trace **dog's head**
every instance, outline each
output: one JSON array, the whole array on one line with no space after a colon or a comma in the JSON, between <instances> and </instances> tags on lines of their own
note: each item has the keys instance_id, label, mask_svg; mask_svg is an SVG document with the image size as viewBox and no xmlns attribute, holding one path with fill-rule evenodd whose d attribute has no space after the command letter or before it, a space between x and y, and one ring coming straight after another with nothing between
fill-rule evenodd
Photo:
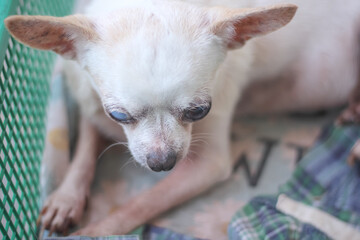
<instances>
[{"instance_id":1,"label":"dog's head","mask_svg":"<svg viewBox=\"0 0 360 240\"><path fill-rule=\"evenodd\" d=\"M122 125L128 138L130 150L137 162L155 171L170 170L176 163L187 155L191 139L192 123L205 117L210 112L216 72L226 56L227 50L241 47L251 38L271 32L287 24L295 14L296 5L279 5L265 8L243 9L209 8L196 7L182 2L148 3L144 6L133 6L116 10L97 16L89 16L77 15L60 18L40 16L12 16L6 19L5 23L10 33L21 42L35 48L54 51L63 56L77 61L92 77L92 83L101 98L106 114L115 121Z\"/></svg>"}]
</instances>

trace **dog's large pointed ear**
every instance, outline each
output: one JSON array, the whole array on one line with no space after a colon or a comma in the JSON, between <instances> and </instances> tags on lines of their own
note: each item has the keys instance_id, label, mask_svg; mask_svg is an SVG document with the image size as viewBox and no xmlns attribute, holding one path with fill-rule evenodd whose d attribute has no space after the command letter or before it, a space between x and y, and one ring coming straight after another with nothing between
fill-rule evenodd
<instances>
[{"instance_id":1,"label":"dog's large pointed ear","mask_svg":"<svg viewBox=\"0 0 360 240\"><path fill-rule=\"evenodd\" d=\"M272 32L284 26L291 21L297 9L297 6L290 4L282 4L269 7L261 8L239 9L213 8L215 15L215 20L212 26L212 32L223 39L229 49L234 49L243 46L248 39L259 36Z\"/></svg>"},{"instance_id":2,"label":"dog's large pointed ear","mask_svg":"<svg viewBox=\"0 0 360 240\"><path fill-rule=\"evenodd\" d=\"M76 15L64 17L34 16L11 16L5 19L5 26L13 37L20 42L31 47L43 50L51 50L69 59L76 59L77 56L82 47L89 41L97 41L99 37L98 36L91 21L84 16L80 15Z\"/></svg>"}]
</instances>

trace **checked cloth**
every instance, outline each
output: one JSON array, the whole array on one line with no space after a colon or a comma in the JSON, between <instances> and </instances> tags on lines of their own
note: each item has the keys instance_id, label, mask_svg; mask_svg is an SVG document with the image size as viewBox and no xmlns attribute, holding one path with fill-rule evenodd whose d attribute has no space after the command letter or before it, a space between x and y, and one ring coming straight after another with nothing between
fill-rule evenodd
<instances>
[{"instance_id":1,"label":"checked cloth","mask_svg":"<svg viewBox=\"0 0 360 240\"><path fill-rule=\"evenodd\" d=\"M325 129L310 152L303 158L294 172L292 177L287 183L280 187L278 194L269 196L260 196L253 199L238 212L234 216L228 228L229 239L255 240L260 239L276 239L280 240L297 239L360 239L360 184L359 165L351 166L346 162L351 149L360 136L360 128L353 126L340 128L331 126ZM282 207L280 199L285 199L295 205L291 207ZM280 209L287 209L286 214Z\"/></svg>"}]
</instances>

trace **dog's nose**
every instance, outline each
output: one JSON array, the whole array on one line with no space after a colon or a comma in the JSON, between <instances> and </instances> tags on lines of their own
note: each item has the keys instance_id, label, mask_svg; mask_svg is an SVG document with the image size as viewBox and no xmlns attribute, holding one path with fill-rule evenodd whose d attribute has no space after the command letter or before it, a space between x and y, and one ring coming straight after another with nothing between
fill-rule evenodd
<instances>
[{"instance_id":1,"label":"dog's nose","mask_svg":"<svg viewBox=\"0 0 360 240\"><path fill-rule=\"evenodd\" d=\"M156 172L164 171L168 171L172 169L175 166L177 155L175 151L171 150L172 151L166 152L157 151L147 154L147 163L150 168L151 169Z\"/></svg>"}]
</instances>

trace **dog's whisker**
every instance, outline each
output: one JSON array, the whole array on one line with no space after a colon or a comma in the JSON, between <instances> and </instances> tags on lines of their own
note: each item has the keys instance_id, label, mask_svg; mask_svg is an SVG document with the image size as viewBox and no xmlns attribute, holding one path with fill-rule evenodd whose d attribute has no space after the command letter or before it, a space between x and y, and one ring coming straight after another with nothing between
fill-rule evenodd
<instances>
[{"instance_id":1,"label":"dog's whisker","mask_svg":"<svg viewBox=\"0 0 360 240\"><path fill-rule=\"evenodd\" d=\"M97 159L98 160L110 149L115 146L122 145L126 147L128 147L126 142L116 142L118 143L114 143L110 145L104 150L100 153Z\"/></svg>"},{"instance_id":2,"label":"dog's whisker","mask_svg":"<svg viewBox=\"0 0 360 240\"><path fill-rule=\"evenodd\" d=\"M119 141L119 139L114 138L116 137L110 136L109 135L109 140L112 140L112 142L117 142L115 143L122 142L124 144L128 145L128 142L126 141Z\"/></svg>"},{"instance_id":3,"label":"dog's whisker","mask_svg":"<svg viewBox=\"0 0 360 240\"><path fill-rule=\"evenodd\" d=\"M207 135L192 135L192 139L208 139L213 138L213 136Z\"/></svg>"},{"instance_id":4,"label":"dog's whisker","mask_svg":"<svg viewBox=\"0 0 360 240\"><path fill-rule=\"evenodd\" d=\"M120 171L124 169L126 167L133 162L134 162L133 158L132 157L128 159L127 159L125 163L124 163L120 169Z\"/></svg>"},{"instance_id":5,"label":"dog's whisker","mask_svg":"<svg viewBox=\"0 0 360 240\"><path fill-rule=\"evenodd\" d=\"M202 145L201 143L191 143L191 147L198 147Z\"/></svg>"},{"instance_id":6,"label":"dog's whisker","mask_svg":"<svg viewBox=\"0 0 360 240\"><path fill-rule=\"evenodd\" d=\"M209 144L206 140L202 139L194 139L196 140L192 140L191 143L204 143L208 145Z\"/></svg>"},{"instance_id":7,"label":"dog's whisker","mask_svg":"<svg viewBox=\"0 0 360 240\"><path fill-rule=\"evenodd\" d=\"M198 158L199 156L198 152L195 151L190 149L189 152L188 157L190 154L190 157L186 158L190 161L193 161L191 157L191 155L193 155Z\"/></svg>"},{"instance_id":8,"label":"dog's whisker","mask_svg":"<svg viewBox=\"0 0 360 240\"><path fill-rule=\"evenodd\" d=\"M189 157L189 158L186 159L186 162L191 165L195 164L194 163L194 160L193 159Z\"/></svg>"},{"instance_id":9,"label":"dog's whisker","mask_svg":"<svg viewBox=\"0 0 360 240\"><path fill-rule=\"evenodd\" d=\"M144 167L139 164L134 160L133 159L132 163L134 167Z\"/></svg>"},{"instance_id":10,"label":"dog's whisker","mask_svg":"<svg viewBox=\"0 0 360 240\"><path fill-rule=\"evenodd\" d=\"M196 143L194 144L192 144L191 147L192 150L196 149L200 149L203 145L204 144Z\"/></svg>"},{"instance_id":11,"label":"dog's whisker","mask_svg":"<svg viewBox=\"0 0 360 240\"><path fill-rule=\"evenodd\" d=\"M202 139L192 139L191 143L189 144L192 146L195 144L200 144L201 143L202 144L209 145L209 144L206 140Z\"/></svg>"},{"instance_id":12,"label":"dog's whisker","mask_svg":"<svg viewBox=\"0 0 360 240\"><path fill-rule=\"evenodd\" d=\"M211 139L204 137L203 137L192 137L191 141L202 140L207 141Z\"/></svg>"},{"instance_id":13,"label":"dog's whisker","mask_svg":"<svg viewBox=\"0 0 360 240\"><path fill-rule=\"evenodd\" d=\"M129 158L132 160L133 161L131 161L135 168L136 167L142 169L147 169L146 165L140 163L136 161L134 157Z\"/></svg>"},{"instance_id":14,"label":"dog's whisker","mask_svg":"<svg viewBox=\"0 0 360 240\"><path fill-rule=\"evenodd\" d=\"M193 137L213 137L216 135L208 134L192 134Z\"/></svg>"},{"instance_id":15,"label":"dog's whisker","mask_svg":"<svg viewBox=\"0 0 360 240\"><path fill-rule=\"evenodd\" d=\"M210 133L193 133L192 135L193 137L200 136L212 136L210 137L215 136L214 134Z\"/></svg>"},{"instance_id":16,"label":"dog's whisker","mask_svg":"<svg viewBox=\"0 0 360 240\"><path fill-rule=\"evenodd\" d=\"M208 139L207 136L192 136L192 139Z\"/></svg>"}]
</instances>

